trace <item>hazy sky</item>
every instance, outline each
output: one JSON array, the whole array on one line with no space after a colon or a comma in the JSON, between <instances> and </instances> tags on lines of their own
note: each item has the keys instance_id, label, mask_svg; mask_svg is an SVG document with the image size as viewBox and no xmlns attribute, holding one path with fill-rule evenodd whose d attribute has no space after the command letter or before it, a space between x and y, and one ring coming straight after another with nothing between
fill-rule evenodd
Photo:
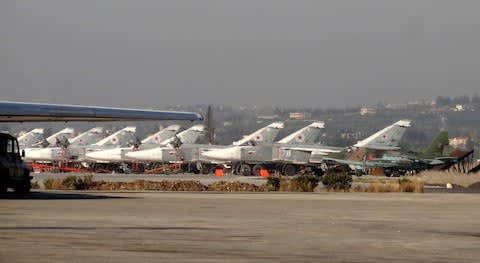
<instances>
[{"instance_id":1,"label":"hazy sky","mask_svg":"<svg viewBox=\"0 0 480 263\"><path fill-rule=\"evenodd\" d=\"M152 107L180 104L201 104L278 106L339 107L373 104L378 102L401 103L417 99L478 94L480 90L480 1L403 0L399 1L343 0L319 1L242 0L234 1L217 0L127 1L65 1L5 1L0 1L0 80L1 100L12 100L95 105Z\"/></svg>"}]
</instances>

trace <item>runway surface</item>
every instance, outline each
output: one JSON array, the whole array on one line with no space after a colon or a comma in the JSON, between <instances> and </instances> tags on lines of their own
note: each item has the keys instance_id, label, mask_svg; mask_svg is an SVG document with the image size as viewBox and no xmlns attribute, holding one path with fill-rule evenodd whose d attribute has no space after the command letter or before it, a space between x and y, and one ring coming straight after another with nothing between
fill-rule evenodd
<instances>
[{"instance_id":1,"label":"runway surface","mask_svg":"<svg viewBox=\"0 0 480 263\"><path fill-rule=\"evenodd\" d=\"M124 192L38 191L22 198L10 193L0 198L0 262L293 262L477 262L480 257L480 200L478 194L417 194L321 193L218 193Z\"/></svg>"}]
</instances>

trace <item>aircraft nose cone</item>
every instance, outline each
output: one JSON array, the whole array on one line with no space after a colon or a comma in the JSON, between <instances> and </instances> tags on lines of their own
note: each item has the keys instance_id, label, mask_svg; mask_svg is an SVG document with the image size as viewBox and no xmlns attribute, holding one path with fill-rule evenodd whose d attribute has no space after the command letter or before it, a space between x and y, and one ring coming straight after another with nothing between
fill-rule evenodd
<instances>
[{"instance_id":1,"label":"aircraft nose cone","mask_svg":"<svg viewBox=\"0 0 480 263\"><path fill-rule=\"evenodd\" d=\"M126 153L126 157L130 159L144 161L162 161L162 149L160 148L154 148L150 149L137 151L133 151Z\"/></svg>"},{"instance_id":2,"label":"aircraft nose cone","mask_svg":"<svg viewBox=\"0 0 480 263\"><path fill-rule=\"evenodd\" d=\"M88 159L98 160L105 161L120 161L121 159L121 149L108 149L110 150L105 150L90 152L85 155Z\"/></svg>"},{"instance_id":3,"label":"aircraft nose cone","mask_svg":"<svg viewBox=\"0 0 480 263\"><path fill-rule=\"evenodd\" d=\"M231 161L236 161L240 160L240 152L241 154L240 148L236 147L230 147L232 148L219 149L207 151L202 153L203 156L214 160Z\"/></svg>"}]
</instances>

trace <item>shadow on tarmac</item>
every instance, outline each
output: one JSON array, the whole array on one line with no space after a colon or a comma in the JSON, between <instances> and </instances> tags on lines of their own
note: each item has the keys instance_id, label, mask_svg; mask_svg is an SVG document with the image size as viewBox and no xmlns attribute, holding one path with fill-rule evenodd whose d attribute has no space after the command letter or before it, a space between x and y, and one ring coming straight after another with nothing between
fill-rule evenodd
<instances>
[{"instance_id":1,"label":"shadow on tarmac","mask_svg":"<svg viewBox=\"0 0 480 263\"><path fill-rule=\"evenodd\" d=\"M25 200L79 200L83 199L87 200L98 199L133 199L133 197L115 196L111 196L96 194L91 192L87 193L78 193L78 190L76 193L54 192L36 192L32 191L31 193L27 194L17 194L13 192L8 192L0 195L0 199Z\"/></svg>"}]
</instances>

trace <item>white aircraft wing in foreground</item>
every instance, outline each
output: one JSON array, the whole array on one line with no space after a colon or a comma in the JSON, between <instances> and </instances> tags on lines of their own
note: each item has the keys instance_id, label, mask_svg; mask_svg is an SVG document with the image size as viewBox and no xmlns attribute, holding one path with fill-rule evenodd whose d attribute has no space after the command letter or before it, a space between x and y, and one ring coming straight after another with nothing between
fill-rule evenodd
<instances>
[{"instance_id":1,"label":"white aircraft wing in foreground","mask_svg":"<svg viewBox=\"0 0 480 263\"><path fill-rule=\"evenodd\" d=\"M187 120L194 121L203 119L202 114L191 112L165 111L141 109L105 107L75 105L36 103L4 101L0 101L0 122L33 122L37 121L41 122L48 121L126 121L149 120Z\"/></svg>"}]
</instances>

